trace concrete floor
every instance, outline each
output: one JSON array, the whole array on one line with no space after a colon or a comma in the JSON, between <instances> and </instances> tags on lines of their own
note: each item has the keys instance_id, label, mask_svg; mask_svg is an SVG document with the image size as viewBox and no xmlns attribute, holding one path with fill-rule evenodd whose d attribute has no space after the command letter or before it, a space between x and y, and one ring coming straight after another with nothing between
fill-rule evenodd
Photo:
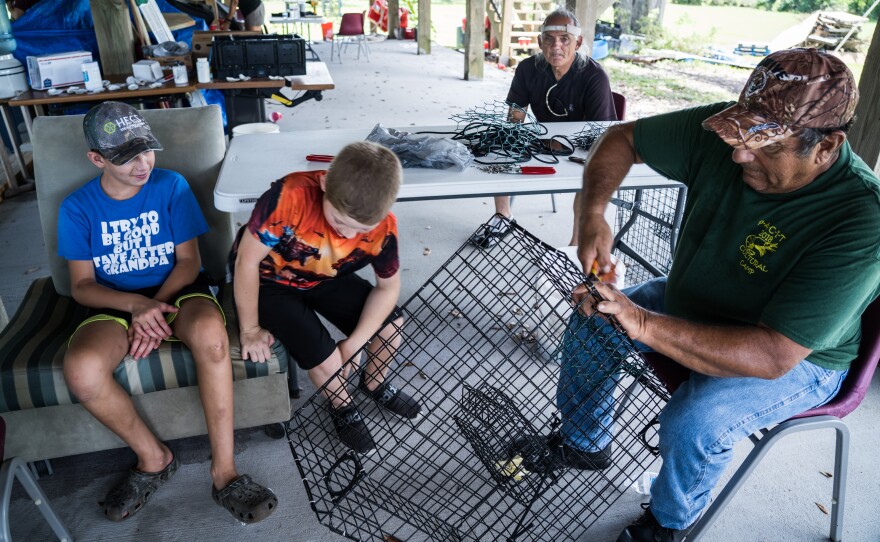
<instances>
[{"instance_id":1,"label":"concrete floor","mask_svg":"<svg viewBox=\"0 0 880 542\"><path fill-rule=\"evenodd\" d=\"M315 519L286 443L269 439L257 428L236 433L237 458L241 469L258 480L269 481L279 496L280 508L267 522L242 528L211 502L208 486L209 450L206 437L184 439L170 443L183 460L180 473L145 509L126 523L107 523L96 504L130 464L133 456L126 450L79 455L54 461L55 473L39 480L53 505L78 540L201 540L332 541L344 539L330 532ZM337 87L320 102L310 101L294 109L269 104L268 111L282 112L281 130L290 131L320 128L371 127L378 121L388 126L445 124L452 113L505 95L512 75L487 65L483 82L462 81L463 55L440 47L430 56L416 56L413 42L373 42L370 63L355 61L352 47L343 62L327 62ZM833 468L833 439L830 431L795 435L780 443L767 456L735 500L704 538L707 542L736 540L819 541L827 539L829 519L817 505L830 509L831 481L820 474ZM439 267L492 212L491 200L473 199L398 203L393 209L399 220L403 283L402 300L407 298ZM880 489L874 454L880 447L880 395L877 377L861 407L847 419L852 435L844 541L873 542L880 540L880 524L876 512ZM0 203L0 298L12 316L32 279L48 273L35 196L28 194ZM557 196L558 213L551 213L549 196L517 197L514 214L520 224L553 247L567 243L571 226L571 195ZM620 530L640 513L641 496L630 489L580 540L587 541L613 541ZM50 532L20 490L14 491L11 511L13 540L51 540ZM736 447L737 463L752 448L747 442ZM329 45L315 45L322 58L329 59Z\"/></svg>"}]
</instances>

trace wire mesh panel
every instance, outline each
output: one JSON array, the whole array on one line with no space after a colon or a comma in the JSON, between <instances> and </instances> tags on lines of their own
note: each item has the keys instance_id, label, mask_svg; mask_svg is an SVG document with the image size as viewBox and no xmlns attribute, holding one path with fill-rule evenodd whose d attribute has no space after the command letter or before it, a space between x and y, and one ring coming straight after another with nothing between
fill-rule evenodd
<instances>
[{"instance_id":1,"label":"wire mesh panel","mask_svg":"<svg viewBox=\"0 0 880 542\"><path fill-rule=\"evenodd\" d=\"M514 541L573 540L585 532L654 460L655 420L666 399L665 392L618 326L597 314L588 317L576 311L571 291L586 280L570 260L513 223L508 234L489 250L463 245L402 307L403 325L375 351L386 353L396 339L401 340L388 379L421 402L423 417L413 422L382 410L362 392L351 393L377 446L371 453L357 454L339 442L328 411L327 384L294 413L288 435L296 463L318 520L332 530L354 540ZM336 376L347 378L350 391L375 359L369 353L363 364L350 359ZM568 445L587 441L603 451L592 453L577 453ZM589 311L599 298L588 283L589 294L582 306Z\"/></svg>"},{"instance_id":2,"label":"wire mesh panel","mask_svg":"<svg viewBox=\"0 0 880 542\"><path fill-rule=\"evenodd\" d=\"M615 254L620 257L626 266L625 285L630 286L642 283L652 278L668 274L672 262L680 224L680 219L686 196L686 187L678 187L626 190L620 190L617 197L611 201L618 207L616 218Z\"/></svg>"},{"instance_id":3,"label":"wire mesh panel","mask_svg":"<svg viewBox=\"0 0 880 542\"><path fill-rule=\"evenodd\" d=\"M582 129L572 134L569 138L577 148L588 150L610 126L620 123L614 122L603 121L601 122L586 122Z\"/></svg>"},{"instance_id":4,"label":"wire mesh panel","mask_svg":"<svg viewBox=\"0 0 880 542\"><path fill-rule=\"evenodd\" d=\"M547 133L546 127L536 121L534 117L525 110L515 105L499 100L494 100L453 115L449 118L456 123L456 132L453 138L465 144L479 163L511 164L528 161L533 157L535 145L539 138ZM511 120L511 110L518 111L524 118L523 122L515 122Z\"/></svg>"}]
</instances>

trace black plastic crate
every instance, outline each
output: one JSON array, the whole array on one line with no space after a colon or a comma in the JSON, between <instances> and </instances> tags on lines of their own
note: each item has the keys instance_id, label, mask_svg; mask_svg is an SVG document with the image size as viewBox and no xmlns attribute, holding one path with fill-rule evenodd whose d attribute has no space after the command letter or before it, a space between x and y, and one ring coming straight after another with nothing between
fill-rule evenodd
<instances>
[{"instance_id":1,"label":"black plastic crate","mask_svg":"<svg viewBox=\"0 0 880 542\"><path fill-rule=\"evenodd\" d=\"M388 376L395 385L422 401L423 417L413 423L384 412L354 387L365 364L349 359L334 378L345 378L378 448L371 454L358 455L341 444L336 436L321 388L294 413L288 432L291 449L314 512L322 524L351 540L386 540L483 541L577 540L656 459L656 417L669 396L616 323L596 315L575 317L571 289L587 280L570 260L514 223L497 245L485 251L465 244L400 308L405 324L394 333L402 342ZM581 340L594 344L593 352L604 360L594 371L576 374L595 387L611 382L615 401L611 466L599 471L571 469L550 451L558 440L561 417L556 395L562 358L585 347ZM597 302L593 288L586 304Z\"/></svg>"},{"instance_id":2,"label":"black plastic crate","mask_svg":"<svg viewBox=\"0 0 880 542\"><path fill-rule=\"evenodd\" d=\"M214 36L211 52L214 72L218 78L235 77L242 74L251 77L306 75L305 54L305 42L301 37L294 35L275 35L241 36Z\"/></svg>"}]
</instances>

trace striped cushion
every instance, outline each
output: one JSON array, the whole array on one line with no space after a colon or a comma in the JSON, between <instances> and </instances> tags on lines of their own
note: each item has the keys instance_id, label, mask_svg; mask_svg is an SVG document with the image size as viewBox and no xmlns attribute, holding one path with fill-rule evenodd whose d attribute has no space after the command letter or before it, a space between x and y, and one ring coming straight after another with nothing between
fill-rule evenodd
<instances>
[{"instance_id":1,"label":"striped cushion","mask_svg":"<svg viewBox=\"0 0 880 542\"><path fill-rule=\"evenodd\" d=\"M34 280L16 313L0 334L0 412L67 404L77 402L64 383L62 365L67 341L78 323L85 318L86 310L71 298L57 294L50 277ZM136 361L127 355L114 372L114 377L130 394L137 395L155 391L196 385L195 365L191 353L180 343L165 342L147 358ZM241 360L238 339L238 327L232 305L232 288L222 288L221 302L227 317L234 381L287 371L289 357L279 342L273 347L274 355L267 363L255 363Z\"/></svg>"}]
</instances>

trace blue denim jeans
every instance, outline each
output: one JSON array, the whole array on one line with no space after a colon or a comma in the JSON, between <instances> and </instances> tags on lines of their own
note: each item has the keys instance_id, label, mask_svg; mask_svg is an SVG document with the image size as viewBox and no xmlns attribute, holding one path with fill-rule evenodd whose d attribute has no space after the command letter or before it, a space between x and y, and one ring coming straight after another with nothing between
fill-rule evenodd
<instances>
[{"instance_id":1,"label":"blue denim jeans","mask_svg":"<svg viewBox=\"0 0 880 542\"><path fill-rule=\"evenodd\" d=\"M745 377L719 378L695 373L677 389L660 415L659 446L663 464L651 490L651 511L663 527L685 529L695 521L709 501L710 493L730 461L734 444L758 430L781 422L795 415L825 403L837 393L847 372L824 369L808 361L802 361L785 375L774 380ZM563 344L557 401L562 417L561 435L568 445L586 451L596 451L608 445L613 437L614 389L621 376L609 372L607 348L599 348L591 342L571 334L590 334L579 313L571 317ZM636 304L662 314L666 280L660 278L623 290ZM636 347L641 351L650 351L647 346L637 342Z\"/></svg>"}]
</instances>

